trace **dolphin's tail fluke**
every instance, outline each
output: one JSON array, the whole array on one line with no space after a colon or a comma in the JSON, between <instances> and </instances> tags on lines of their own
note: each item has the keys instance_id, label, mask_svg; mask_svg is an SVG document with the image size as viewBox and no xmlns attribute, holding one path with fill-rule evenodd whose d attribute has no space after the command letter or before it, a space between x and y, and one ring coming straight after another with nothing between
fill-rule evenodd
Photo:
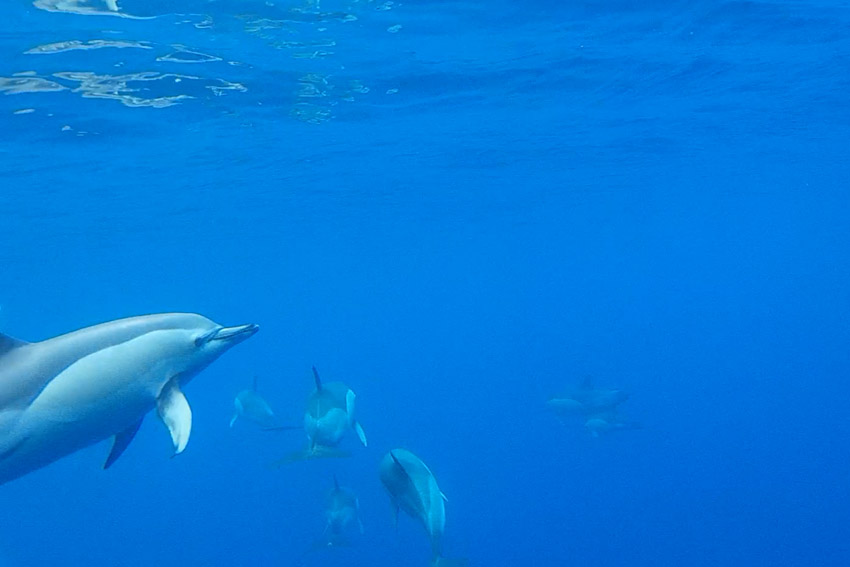
<instances>
[{"instance_id":1,"label":"dolphin's tail fluke","mask_svg":"<svg viewBox=\"0 0 850 567\"><path fill-rule=\"evenodd\" d=\"M346 458L351 456L350 452L332 447L316 446L311 449L292 453L270 464L272 468L279 468L285 465L297 462L325 458Z\"/></svg>"}]
</instances>

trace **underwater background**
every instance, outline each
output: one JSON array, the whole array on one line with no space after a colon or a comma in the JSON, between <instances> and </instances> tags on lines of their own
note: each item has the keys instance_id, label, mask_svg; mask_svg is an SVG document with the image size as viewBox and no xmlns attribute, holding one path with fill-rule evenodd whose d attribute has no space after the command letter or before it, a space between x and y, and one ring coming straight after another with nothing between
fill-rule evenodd
<instances>
[{"instance_id":1,"label":"underwater background","mask_svg":"<svg viewBox=\"0 0 850 567\"><path fill-rule=\"evenodd\" d=\"M430 466L447 498L445 553L477 565L671 566L730 565L850 565L850 421L848 415L850 280L850 3L822 1L575 2L154 0L7 0L0 13L0 331L31 342L124 316L171 311L195 311L226 325L258 323L261 332L206 369L186 389L195 420L187 451L172 459L169 434L152 414L122 458L106 472L106 441L0 487L0 565L290 565L423 567L431 558L426 534L411 518L401 517L396 531L378 472L380 458L395 446L412 450ZM353 388L369 447L346 438L351 457L269 465L306 444L304 433L229 424L235 395L258 377L259 391L283 419L299 426L313 384L310 367ZM590 376L595 385L629 392L622 412L642 428L593 437L578 423L563 423L547 408L546 399ZM323 549L324 501L335 475L359 496L364 533L346 547Z\"/></svg>"}]
</instances>

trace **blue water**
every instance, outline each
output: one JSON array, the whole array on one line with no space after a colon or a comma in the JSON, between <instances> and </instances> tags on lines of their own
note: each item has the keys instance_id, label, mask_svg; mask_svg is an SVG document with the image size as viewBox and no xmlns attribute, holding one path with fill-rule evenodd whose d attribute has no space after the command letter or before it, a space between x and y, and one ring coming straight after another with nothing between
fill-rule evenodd
<instances>
[{"instance_id":1,"label":"blue water","mask_svg":"<svg viewBox=\"0 0 850 567\"><path fill-rule=\"evenodd\" d=\"M251 0L118 0L120 18L101 2L8 0L0 12L0 330L33 341L118 317L169 311L199 312L223 324L259 323L262 331L214 363L185 389L195 417L187 451L172 459L169 435L154 414L110 471L99 470L109 446L102 442L0 488L0 565L299 565L426 566L431 553L423 530L408 517L392 525L389 501L378 479L378 460L392 447L407 447L427 462L448 497L445 552L480 566L850 565L850 421L848 415L850 240L850 2L618 2L321 1L321 5ZM304 446L303 433L228 426L234 395L258 375L261 392L279 414L299 424L315 366L328 379L342 379L354 389L369 448L345 441L353 456L270 468L269 463ZM595 438L546 411L546 398L590 375L598 385L630 392L621 410L644 428ZM316 551L333 474L359 494L365 534L350 547Z\"/></svg>"}]
</instances>

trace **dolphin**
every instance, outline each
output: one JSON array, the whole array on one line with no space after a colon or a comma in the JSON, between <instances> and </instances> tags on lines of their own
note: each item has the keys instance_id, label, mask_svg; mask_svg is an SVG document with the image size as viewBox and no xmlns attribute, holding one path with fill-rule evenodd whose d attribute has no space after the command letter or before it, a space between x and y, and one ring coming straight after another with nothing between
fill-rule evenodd
<instances>
[{"instance_id":1,"label":"dolphin","mask_svg":"<svg viewBox=\"0 0 850 567\"><path fill-rule=\"evenodd\" d=\"M184 313L167 313L121 319L89 327L39 342L29 343L0 334L0 484L34 471L80 449L112 436L114 441L103 468L109 468L121 455L133 439L147 413L155 408L171 434L175 455L185 450L191 430L191 409L181 390L192 378L230 348L255 334L259 327L253 324L224 327L200 315Z\"/></svg>"},{"instance_id":2,"label":"dolphin","mask_svg":"<svg viewBox=\"0 0 850 567\"><path fill-rule=\"evenodd\" d=\"M266 429L274 429L279 427L278 421L273 411L266 401L258 392L258 381L255 376L252 388L240 391L234 399L234 413L230 421L230 427L233 427L238 418L250 421Z\"/></svg>"},{"instance_id":3,"label":"dolphin","mask_svg":"<svg viewBox=\"0 0 850 567\"><path fill-rule=\"evenodd\" d=\"M445 525L445 503L448 499L440 490L433 474L425 464L411 452L404 449L394 449L385 455L380 464L380 478L389 495L394 508L394 521L397 522L399 508L419 521L424 527L430 539L432 552L431 567L458 567L468 564L464 559L447 559L442 556L442 541Z\"/></svg>"},{"instance_id":4,"label":"dolphin","mask_svg":"<svg viewBox=\"0 0 850 567\"><path fill-rule=\"evenodd\" d=\"M303 424L309 443L307 451L292 454L274 464L279 465L300 460L327 457L348 457L349 453L336 448L349 430L354 430L364 447L368 445L365 433L358 421L354 419L355 394L349 387L339 381L323 383L314 365L312 369L316 388L309 398Z\"/></svg>"},{"instance_id":5,"label":"dolphin","mask_svg":"<svg viewBox=\"0 0 850 567\"><path fill-rule=\"evenodd\" d=\"M611 389L601 389L595 388L590 378L586 378L579 387L573 388L562 394L551 398L546 402L547 406L561 418L573 416L587 416L612 410L629 398L627 393L621 390Z\"/></svg>"},{"instance_id":6,"label":"dolphin","mask_svg":"<svg viewBox=\"0 0 850 567\"><path fill-rule=\"evenodd\" d=\"M355 494L349 489L341 487L336 476L334 474L334 487L328 495L326 503L326 514L327 522L324 534L326 538L325 545L329 547L346 545L345 535L348 528L356 522L358 526L360 534L364 534L364 528L359 516L359 501Z\"/></svg>"},{"instance_id":7,"label":"dolphin","mask_svg":"<svg viewBox=\"0 0 850 567\"><path fill-rule=\"evenodd\" d=\"M604 434L617 431L640 429L643 427L637 422L624 421L620 416L613 412L591 415L585 422L584 426L593 438L597 438Z\"/></svg>"}]
</instances>

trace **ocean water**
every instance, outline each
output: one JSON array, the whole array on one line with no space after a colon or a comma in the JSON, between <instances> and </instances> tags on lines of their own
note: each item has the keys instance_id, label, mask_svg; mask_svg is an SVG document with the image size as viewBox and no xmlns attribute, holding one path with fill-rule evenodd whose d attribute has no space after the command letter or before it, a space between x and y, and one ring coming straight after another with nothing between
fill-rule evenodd
<instances>
[{"instance_id":1,"label":"ocean water","mask_svg":"<svg viewBox=\"0 0 850 567\"><path fill-rule=\"evenodd\" d=\"M0 331L31 342L123 316L172 311L198 312L226 325L258 323L261 332L210 366L186 388L194 419L189 448L175 459L165 427L151 414L122 458L105 472L106 440L0 487L0 565L426 566L431 553L423 528L404 516L394 528L388 498L378 479L378 462L389 449L405 446L427 462L448 498L444 553L481 566L850 565L850 421L847 417L850 290L850 3L837 1L549 2L391 1L119 0L116 11L100 0L7 0L0 13ZM269 466L305 444L304 433L228 426L235 394L258 376L259 391L287 422L299 424L313 385L310 367L353 388L369 448L344 440L351 457ZM589 377L599 386L627 390L621 412L643 428L593 437L577 422L563 423L545 407L548 397ZM325 526L324 503L335 476L359 495L364 532L348 548L316 549Z\"/></svg>"}]
</instances>

